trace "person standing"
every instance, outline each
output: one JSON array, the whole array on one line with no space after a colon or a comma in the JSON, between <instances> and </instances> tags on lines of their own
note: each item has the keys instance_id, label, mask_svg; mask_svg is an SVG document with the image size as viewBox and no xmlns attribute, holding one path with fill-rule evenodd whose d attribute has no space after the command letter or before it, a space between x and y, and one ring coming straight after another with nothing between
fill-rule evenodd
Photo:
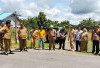
<instances>
[{"instance_id":1,"label":"person standing","mask_svg":"<svg viewBox=\"0 0 100 68\"><path fill-rule=\"evenodd\" d=\"M3 31L0 35L0 44L1 50L4 50L3 43L3 39L4 33ZM4 21L1 20L0 23L0 29L4 27L5 23L4 25Z\"/></svg>"},{"instance_id":2,"label":"person standing","mask_svg":"<svg viewBox=\"0 0 100 68\"><path fill-rule=\"evenodd\" d=\"M35 50L36 46L36 40L38 36L38 30L36 30L36 27L33 27L33 30L30 31L31 37L31 47L29 48L34 48Z\"/></svg>"},{"instance_id":3,"label":"person standing","mask_svg":"<svg viewBox=\"0 0 100 68\"><path fill-rule=\"evenodd\" d=\"M4 37L2 38L4 38L5 50L4 54L7 55L8 55L8 49L10 51L9 54L14 54L12 51L11 36L11 21L9 20L6 21L6 26L4 26L4 27L0 29L0 33L2 33L3 30L4 34Z\"/></svg>"},{"instance_id":4,"label":"person standing","mask_svg":"<svg viewBox=\"0 0 100 68\"><path fill-rule=\"evenodd\" d=\"M43 26L41 26L41 28L38 33L39 44L38 48L40 48L41 40L42 42L42 48L44 51L44 46L45 34L45 29L44 31Z\"/></svg>"},{"instance_id":5,"label":"person standing","mask_svg":"<svg viewBox=\"0 0 100 68\"><path fill-rule=\"evenodd\" d=\"M57 44L60 43L60 39L59 41L60 37L60 31L58 27L57 32Z\"/></svg>"},{"instance_id":6,"label":"person standing","mask_svg":"<svg viewBox=\"0 0 100 68\"><path fill-rule=\"evenodd\" d=\"M61 31L60 29L60 40L59 40L60 42L59 49L63 48L61 49L65 50L65 42L67 34L67 31L64 29L66 29L64 25ZM63 44L63 45L62 46L62 44Z\"/></svg>"},{"instance_id":7,"label":"person standing","mask_svg":"<svg viewBox=\"0 0 100 68\"><path fill-rule=\"evenodd\" d=\"M87 49L88 39L88 33L86 28L84 28L80 38L81 40L80 52L81 51L86 51L87 53Z\"/></svg>"},{"instance_id":8,"label":"person standing","mask_svg":"<svg viewBox=\"0 0 100 68\"><path fill-rule=\"evenodd\" d=\"M68 40L70 40L70 46L72 51L74 51L74 47L75 35L75 31L72 25L71 27L71 31L70 29Z\"/></svg>"},{"instance_id":9,"label":"person standing","mask_svg":"<svg viewBox=\"0 0 100 68\"><path fill-rule=\"evenodd\" d=\"M78 27L78 31L77 29L75 38L76 42L76 51L78 51L81 43L80 42L80 36L83 31L82 32L81 27Z\"/></svg>"},{"instance_id":10,"label":"person standing","mask_svg":"<svg viewBox=\"0 0 100 68\"><path fill-rule=\"evenodd\" d=\"M51 25L50 28L48 35L49 45L49 49L50 51L52 46L53 46L53 50L55 50L55 46L56 34L56 30L52 28L54 27Z\"/></svg>"},{"instance_id":11,"label":"person standing","mask_svg":"<svg viewBox=\"0 0 100 68\"><path fill-rule=\"evenodd\" d=\"M93 53L95 52L95 48L96 46L96 53L94 54L98 54L99 52L99 47L100 35L100 30L97 25L96 27L95 25L95 28L92 32L92 34L91 39L93 43L93 45L92 49L93 47L92 52Z\"/></svg>"},{"instance_id":12,"label":"person standing","mask_svg":"<svg viewBox=\"0 0 100 68\"><path fill-rule=\"evenodd\" d=\"M27 33L28 34L27 30L24 25L25 24L21 23L19 28L17 29L16 34L16 39L18 40L19 38L19 41L20 51L25 50L23 51L28 51L26 50L27 46L27 35L28 37Z\"/></svg>"}]
</instances>

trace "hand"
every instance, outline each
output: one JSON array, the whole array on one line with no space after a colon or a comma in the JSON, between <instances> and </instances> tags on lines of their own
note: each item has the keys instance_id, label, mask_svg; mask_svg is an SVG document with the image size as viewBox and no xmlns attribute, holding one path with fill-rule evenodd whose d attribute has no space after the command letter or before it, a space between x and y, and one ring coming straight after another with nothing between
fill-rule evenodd
<instances>
[{"instance_id":1,"label":"hand","mask_svg":"<svg viewBox=\"0 0 100 68\"><path fill-rule=\"evenodd\" d=\"M69 42L69 37L68 40Z\"/></svg>"},{"instance_id":2,"label":"hand","mask_svg":"<svg viewBox=\"0 0 100 68\"><path fill-rule=\"evenodd\" d=\"M19 40L16 41L19 42Z\"/></svg>"}]
</instances>

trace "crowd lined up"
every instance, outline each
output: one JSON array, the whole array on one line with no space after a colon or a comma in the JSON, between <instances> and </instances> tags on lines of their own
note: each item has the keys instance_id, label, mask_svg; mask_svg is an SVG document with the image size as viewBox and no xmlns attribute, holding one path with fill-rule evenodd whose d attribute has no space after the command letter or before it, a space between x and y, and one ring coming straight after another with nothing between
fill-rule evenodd
<instances>
[{"instance_id":1,"label":"crowd lined up","mask_svg":"<svg viewBox=\"0 0 100 68\"><path fill-rule=\"evenodd\" d=\"M71 29L68 33L66 30L66 28L64 25L63 27L60 31L58 28L56 32L55 28L54 30L52 25L51 24L48 34L49 45L49 49L50 51L53 47L53 50L55 50L55 40L57 40L57 42L59 45L59 51L62 47L63 50L65 50L65 42L67 38L66 38L68 34L68 39L70 42L70 46L72 51L84 51L87 52L88 39L89 37L88 38L88 33L86 28L83 28L83 30L81 30L81 27L78 27L78 28L76 31L72 25L70 28ZM12 50L11 35L11 21L9 20L6 21L6 26L3 25L5 25L4 22L5 21L0 21L1 22L0 25L0 46L3 51L4 49L4 53L2 53L6 55L10 54L14 54ZM39 41L38 48L41 48L40 45L42 41L42 47L43 51L45 49L44 46L45 48L44 42L46 39L45 33L46 34L43 26L41 26L39 31L38 29L37 31L36 27L32 27L34 28L30 31L31 37L31 44L30 48L32 48L36 49L36 42L38 38ZM16 38L19 42L19 47L20 51L27 51L27 41L28 33L27 29L23 23L20 23L20 27L18 29L17 27L16 34ZM97 54L99 53L99 46L100 36L99 38L100 34L100 31L98 27L99 26L94 26L96 27L92 30L92 34L91 39L93 43L93 48L92 53L93 53ZM75 46L74 48L74 43L76 43L76 47ZM4 47L3 45L3 41L5 45ZM95 53L95 49L96 51L96 53ZM76 50L74 49L76 48ZM9 54L8 52L9 50ZM67 44L66 45L67 47ZM96 46L96 49L95 48Z\"/></svg>"}]
</instances>

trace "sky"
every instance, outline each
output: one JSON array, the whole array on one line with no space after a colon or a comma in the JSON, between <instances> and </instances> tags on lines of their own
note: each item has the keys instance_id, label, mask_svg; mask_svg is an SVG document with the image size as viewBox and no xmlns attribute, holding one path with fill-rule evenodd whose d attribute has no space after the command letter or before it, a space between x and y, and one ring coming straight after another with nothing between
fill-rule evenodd
<instances>
[{"instance_id":1,"label":"sky","mask_svg":"<svg viewBox=\"0 0 100 68\"><path fill-rule=\"evenodd\" d=\"M22 16L22 18L26 18L31 17L38 16L39 11L40 12L44 12L47 16L47 18L52 20L55 21L56 21L56 20L60 22L65 20L69 20L71 24L76 25L78 25L80 22L81 21L84 19L92 18L93 19L97 21L99 21L100 19L100 0L0 0L0 12L4 12L3 11L7 12L11 12L18 11L16 12Z\"/></svg>"}]
</instances>

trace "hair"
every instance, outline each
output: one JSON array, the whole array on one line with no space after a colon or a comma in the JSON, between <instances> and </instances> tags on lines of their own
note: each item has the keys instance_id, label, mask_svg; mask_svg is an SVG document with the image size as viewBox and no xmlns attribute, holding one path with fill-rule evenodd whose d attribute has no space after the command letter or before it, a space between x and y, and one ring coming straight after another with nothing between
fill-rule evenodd
<instances>
[{"instance_id":1,"label":"hair","mask_svg":"<svg viewBox=\"0 0 100 68\"><path fill-rule=\"evenodd\" d=\"M0 19L0 24L5 21L1 20Z\"/></svg>"},{"instance_id":2,"label":"hair","mask_svg":"<svg viewBox=\"0 0 100 68\"><path fill-rule=\"evenodd\" d=\"M6 22L6 26L7 25L11 23L11 20L7 20Z\"/></svg>"},{"instance_id":3,"label":"hair","mask_svg":"<svg viewBox=\"0 0 100 68\"><path fill-rule=\"evenodd\" d=\"M82 29L85 30L87 33L87 29L85 28Z\"/></svg>"}]
</instances>

